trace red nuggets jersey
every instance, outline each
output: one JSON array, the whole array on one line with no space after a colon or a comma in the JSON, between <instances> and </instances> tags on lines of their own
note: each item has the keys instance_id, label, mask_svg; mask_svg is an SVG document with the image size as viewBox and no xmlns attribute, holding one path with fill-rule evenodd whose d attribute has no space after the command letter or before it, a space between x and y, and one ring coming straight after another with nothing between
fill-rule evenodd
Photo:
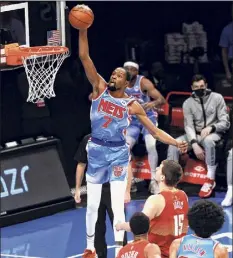
<instances>
[{"instance_id":1,"label":"red nuggets jersey","mask_svg":"<svg viewBox=\"0 0 233 258\"><path fill-rule=\"evenodd\" d=\"M120 250L118 254L117 258L145 258L144 251L145 247L150 243L146 240L137 240L130 243L129 243Z\"/></svg>"},{"instance_id":2,"label":"red nuggets jersey","mask_svg":"<svg viewBox=\"0 0 233 258\"><path fill-rule=\"evenodd\" d=\"M164 258L169 256L169 248L173 240L181 237L187 234L188 230L188 222L187 215L189 206L188 205L188 200L187 195L182 191L177 189L172 191L168 190L169 191L162 191L160 194L164 197L165 201L165 206L161 214L157 217L151 220L150 225L149 236L148 238L150 243L155 243L160 247L162 256Z\"/></svg>"}]
</instances>

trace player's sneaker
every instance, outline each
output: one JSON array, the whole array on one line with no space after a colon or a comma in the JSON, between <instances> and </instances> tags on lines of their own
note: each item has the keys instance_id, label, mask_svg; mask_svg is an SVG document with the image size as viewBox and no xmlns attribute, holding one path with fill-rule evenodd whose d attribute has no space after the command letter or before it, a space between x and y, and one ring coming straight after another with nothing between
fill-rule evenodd
<instances>
[{"instance_id":1,"label":"player's sneaker","mask_svg":"<svg viewBox=\"0 0 233 258\"><path fill-rule=\"evenodd\" d=\"M203 185L201 189L200 188L199 197L201 198L205 198L209 197L212 193L212 192L216 185L215 180L213 180L209 178L207 178L205 183Z\"/></svg>"},{"instance_id":2,"label":"player's sneaker","mask_svg":"<svg viewBox=\"0 0 233 258\"><path fill-rule=\"evenodd\" d=\"M87 249L86 248L82 257L83 258L97 258L97 256L96 251L94 251L92 252L91 250Z\"/></svg>"},{"instance_id":3,"label":"player's sneaker","mask_svg":"<svg viewBox=\"0 0 233 258\"><path fill-rule=\"evenodd\" d=\"M221 204L223 207L228 207L232 205L232 194L231 190L228 190L226 194L224 199Z\"/></svg>"}]
</instances>

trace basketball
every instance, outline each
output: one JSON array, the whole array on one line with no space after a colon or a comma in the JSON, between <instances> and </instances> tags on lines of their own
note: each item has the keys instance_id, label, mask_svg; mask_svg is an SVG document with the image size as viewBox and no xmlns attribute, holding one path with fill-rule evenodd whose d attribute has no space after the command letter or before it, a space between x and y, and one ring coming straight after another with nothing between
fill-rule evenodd
<instances>
[{"instance_id":1,"label":"basketball","mask_svg":"<svg viewBox=\"0 0 233 258\"><path fill-rule=\"evenodd\" d=\"M69 21L72 26L76 29L85 29L89 28L92 24L94 20L94 15L92 11L88 6L84 5L78 5L71 9L71 10L69 14Z\"/></svg>"}]
</instances>

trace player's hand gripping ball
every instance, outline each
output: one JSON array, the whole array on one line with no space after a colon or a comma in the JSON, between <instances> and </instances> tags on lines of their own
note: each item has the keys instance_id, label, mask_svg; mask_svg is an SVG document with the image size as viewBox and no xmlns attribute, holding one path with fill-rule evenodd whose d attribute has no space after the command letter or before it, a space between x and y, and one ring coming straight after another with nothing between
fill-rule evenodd
<instances>
[{"instance_id":1,"label":"player's hand gripping ball","mask_svg":"<svg viewBox=\"0 0 233 258\"><path fill-rule=\"evenodd\" d=\"M72 8L69 14L69 23L76 29L85 29L89 28L92 24L94 20L94 15L92 11L88 6L84 5L76 5L76 6Z\"/></svg>"}]
</instances>

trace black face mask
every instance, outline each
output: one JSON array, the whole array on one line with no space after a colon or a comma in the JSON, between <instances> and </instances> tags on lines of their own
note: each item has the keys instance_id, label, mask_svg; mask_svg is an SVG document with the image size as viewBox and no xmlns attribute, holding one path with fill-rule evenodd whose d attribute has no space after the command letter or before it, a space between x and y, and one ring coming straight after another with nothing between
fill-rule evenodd
<instances>
[{"instance_id":1,"label":"black face mask","mask_svg":"<svg viewBox=\"0 0 233 258\"><path fill-rule=\"evenodd\" d=\"M206 92L206 89L196 89L198 90L194 90L195 95L200 98L204 96Z\"/></svg>"}]
</instances>

